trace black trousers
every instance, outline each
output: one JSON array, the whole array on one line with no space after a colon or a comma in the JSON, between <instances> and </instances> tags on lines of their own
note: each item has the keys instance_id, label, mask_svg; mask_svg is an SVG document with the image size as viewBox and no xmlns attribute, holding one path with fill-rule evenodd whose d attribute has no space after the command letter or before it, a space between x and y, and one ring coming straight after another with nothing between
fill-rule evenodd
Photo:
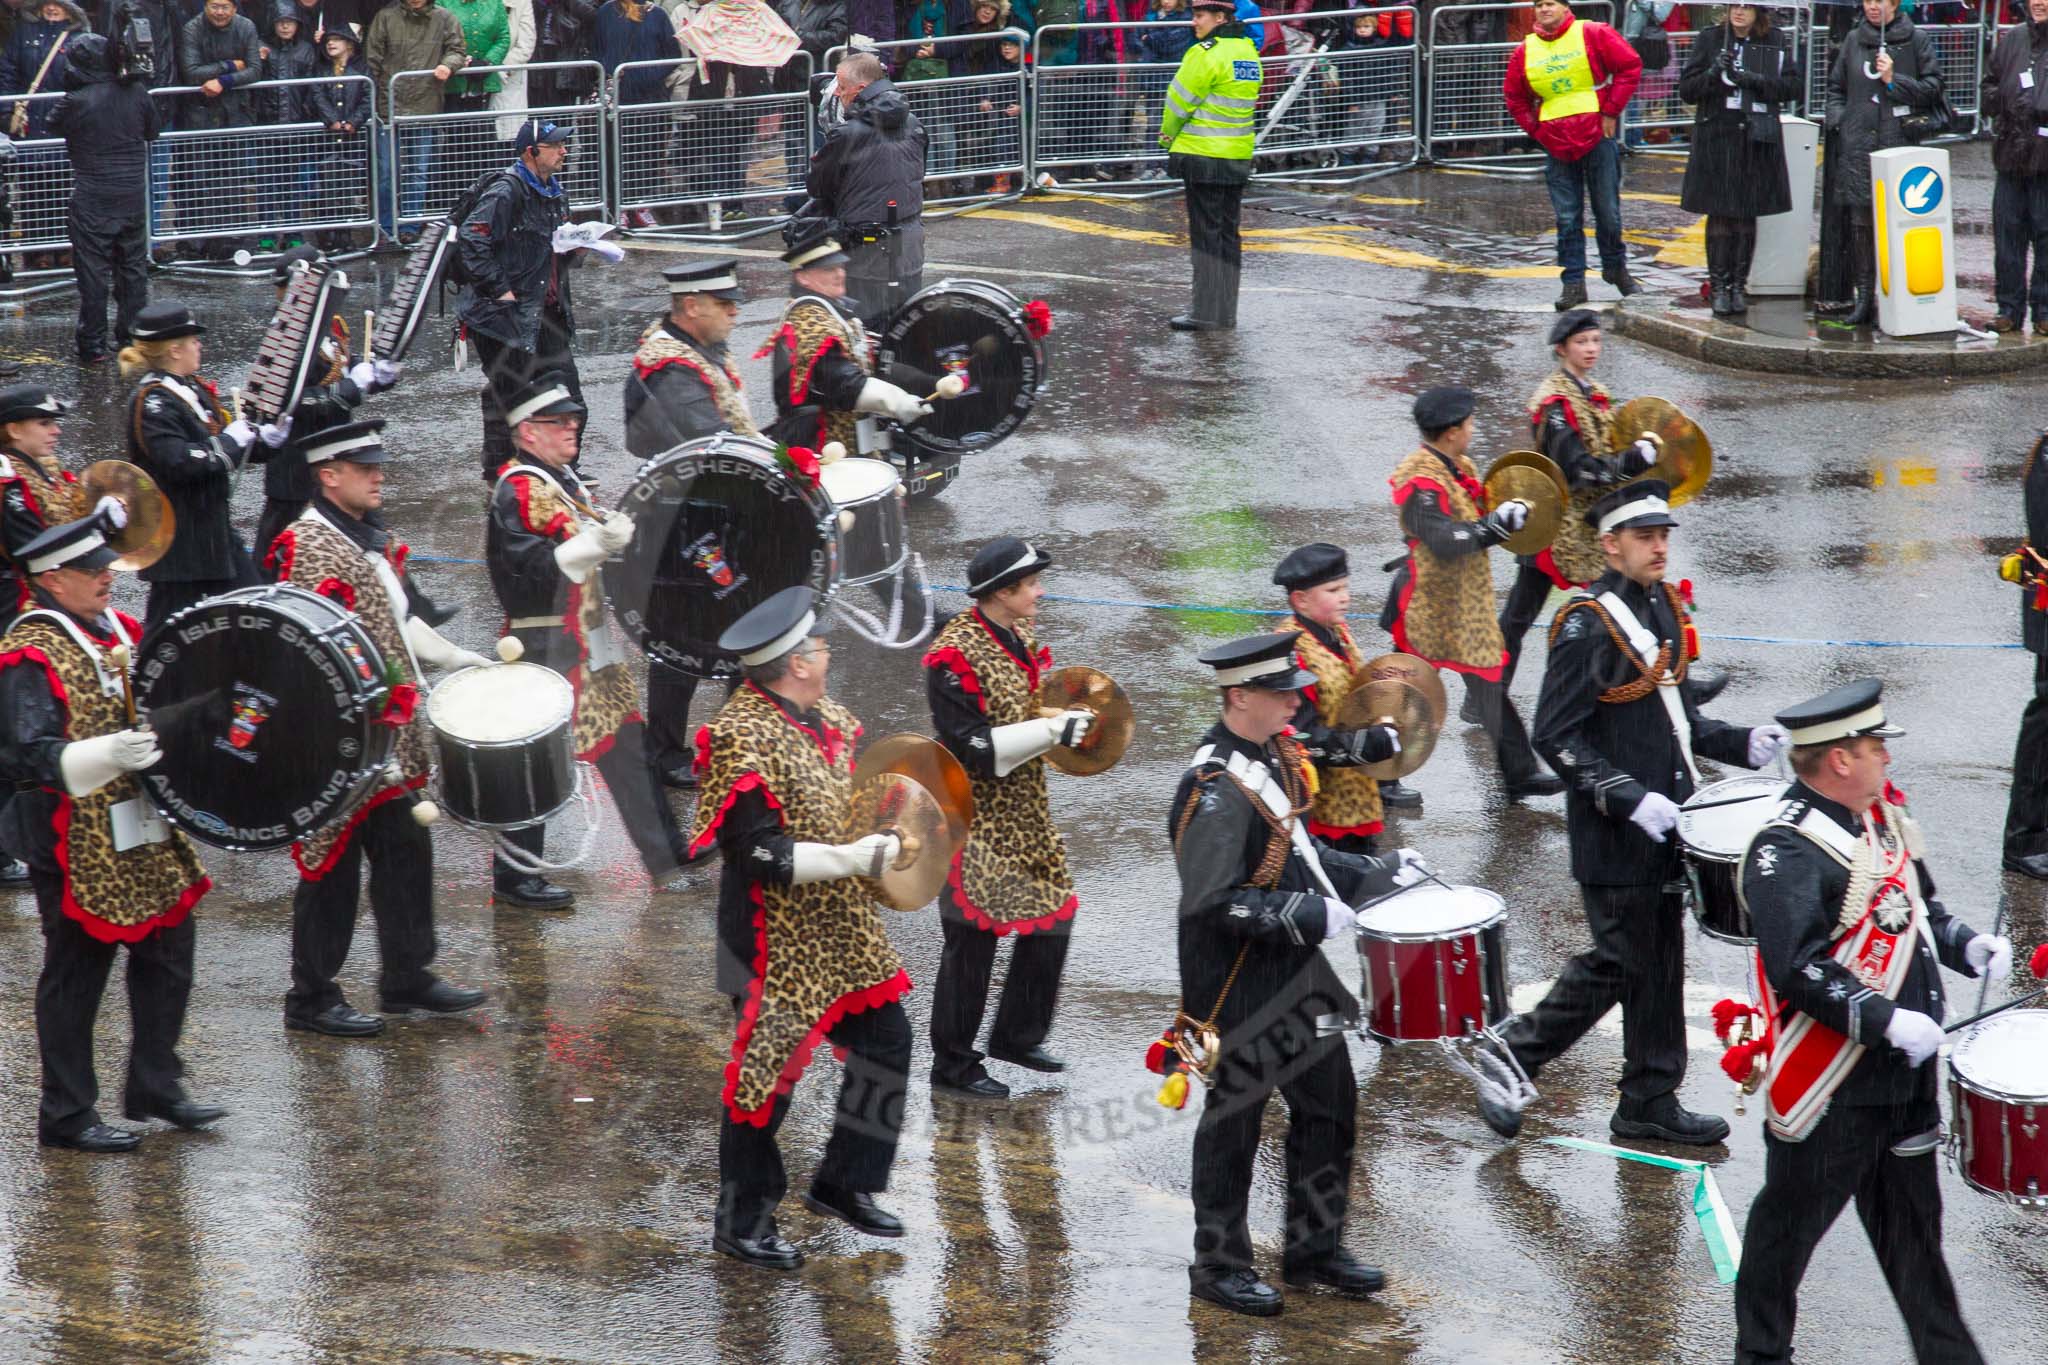
<instances>
[{"instance_id":1,"label":"black trousers","mask_svg":"<svg viewBox=\"0 0 2048 1365\"><path fill-rule=\"evenodd\" d=\"M846 1051L832 1132L813 1182L857 1193L875 1193L886 1189L903 1121L912 1038L908 1017L900 1003L893 1002L844 1017L826 1036L833 1046ZM720 1117L720 1191L716 1217L719 1230L742 1238L762 1235L789 1186L776 1135L789 1110L792 1092L777 1096L766 1126L735 1122L728 1111ZM743 1002L734 998L736 1014Z\"/></svg>"},{"instance_id":2,"label":"black trousers","mask_svg":"<svg viewBox=\"0 0 2048 1365\"><path fill-rule=\"evenodd\" d=\"M259 519L252 555L260 569L266 556L280 534L303 514L308 504L305 500L266 497ZM264 568L262 572L265 581L274 581L274 575Z\"/></svg>"},{"instance_id":3,"label":"black trousers","mask_svg":"<svg viewBox=\"0 0 2048 1365\"><path fill-rule=\"evenodd\" d=\"M930 1027L933 1052L933 1082L956 1085L986 1075L982 1062L985 1054L974 1049L984 1015L998 941L1005 936L1015 945L989 1037L990 1052L1022 1053L1041 1044L1050 1030L1070 940L1070 920L1026 934L997 935L947 913L941 920L944 944L934 992Z\"/></svg>"},{"instance_id":4,"label":"black trousers","mask_svg":"<svg viewBox=\"0 0 2048 1365\"><path fill-rule=\"evenodd\" d=\"M689 727L691 707L699 679L650 658L648 669L645 747L649 767L658 782L662 774L675 767L689 765L695 753Z\"/></svg>"},{"instance_id":5,"label":"black trousers","mask_svg":"<svg viewBox=\"0 0 2048 1365\"><path fill-rule=\"evenodd\" d=\"M1890 1151L1895 1144L1933 1129L1941 1121L1937 1104L1927 1103L1902 1108L1833 1106L1803 1142L1784 1142L1766 1132L1766 1177L1749 1213L1734 1298L1737 1326L1736 1365L1769 1365L1791 1361L1798 1289L1814 1249L1851 1198L1902 1315L1919 1365L1981 1365L1983 1359L1961 1317L1955 1287L1941 1250L1942 1208L1935 1151L1904 1157Z\"/></svg>"},{"instance_id":6,"label":"black trousers","mask_svg":"<svg viewBox=\"0 0 2048 1365\"><path fill-rule=\"evenodd\" d=\"M106 311L110 288L116 303L115 337L125 342L135 315L147 304L149 255L145 211L139 203L130 219L118 220L103 212L79 213L75 203L67 214L67 227L72 247L72 262L80 309L75 334L76 351L82 358L106 354L109 350Z\"/></svg>"},{"instance_id":7,"label":"black trousers","mask_svg":"<svg viewBox=\"0 0 2048 1365\"><path fill-rule=\"evenodd\" d=\"M468 335L485 378L479 397L483 424L482 475L486 481L495 480L498 468L513 454L512 436L497 399L500 392L513 392L540 374L553 372L563 379L572 396L582 400L580 379L571 350L571 338L557 314L543 310L534 352L476 331Z\"/></svg>"},{"instance_id":8,"label":"black trousers","mask_svg":"<svg viewBox=\"0 0 2048 1365\"><path fill-rule=\"evenodd\" d=\"M44 960L36 991L35 1016L43 1079L38 1127L42 1139L71 1137L102 1120L96 1109L98 1086L94 1063L94 1024L118 945L95 939L62 910L62 878L37 870L31 874L44 936ZM128 946L126 981L132 1029L124 1108L182 1101L184 1068L177 1051L193 979L195 925L190 916L173 928L161 929Z\"/></svg>"},{"instance_id":9,"label":"black trousers","mask_svg":"<svg viewBox=\"0 0 2048 1365\"><path fill-rule=\"evenodd\" d=\"M2023 711L2014 756L2004 836L2004 853L2010 857L2048 853L2048 655L2035 655L2034 691Z\"/></svg>"},{"instance_id":10,"label":"black trousers","mask_svg":"<svg viewBox=\"0 0 2048 1365\"><path fill-rule=\"evenodd\" d=\"M1505 600L1498 622L1508 654L1500 685L1504 693L1511 689L1518 666L1525 635L1536 620L1554 585L1548 576L1530 564L1519 562L1516 577Z\"/></svg>"},{"instance_id":11,"label":"black trousers","mask_svg":"<svg viewBox=\"0 0 2048 1365\"><path fill-rule=\"evenodd\" d=\"M287 1016L307 1020L345 999L335 979L348 957L356 926L363 860L369 860L369 900L376 926L381 960L380 989L384 995L415 991L433 980L428 968L437 950L433 921L432 844L430 834L412 818L412 802L398 797L372 809L352 832L334 865L318 880L301 880L294 897L291 984L284 1001Z\"/></svg>"},{"instance_id":12,"label":"black trousers","mask_svg":"<svg viewBox=\"0 0 2048 1365\"><path fill-rule=\"evenodd\" d=\"M671 874L684 863L687 845L665 793L647 765L644 726L637 721L621 726L611 747L595 763L610 792L617 813L650 875L658 880ZM516 846L538 855L544 847L545 826L536 826L506 835ZM501 859L494 859L495 875L501 883L515 881L520 875Z\"/></svg>"},{"instance_id":13,"label":"black trousers","mask_svg":"<svg viewBox=\"0 0 2048 1365\"><path fill-rule=\"evenodd\" d=\"M2025 322L2030 302L2035 323L2048 322L2048 175L2021 175L1999 171L1996 176L1993 199L1995 293L1998 312L2017 323ZM2031 249L2033 263L2029 272L2028 256Z\"/></svg>"},{"instance_id":14,"label":"black trousers","mask_svg":"<svg viewBox=\"0 0 2048 1365\"><path fill-rule=\"evenodd\" d=\"M1534 1009L1517 1017L1505 1030L1506 1041L1531 1075L1568 1049L1618 1002L1623 1010L1624 1067L1619 1084L1624 1108L1634 1112L1675 1091L1683 1079L1687 1061L1683 1006L1684 898L1676 884L1626 886L1582 885L1581 892L1593 945L1568 963L1547 995Z\"/></svg>"},{"instance_id":15,"label":"black trousers","mask_svg":"<svg viewBox=\"0 0 2048 1365\"><path fill-rule=\"evenodd\" d=\"M1225 1043L1215 1086L1208 1091L1194 1140L1192 1196L1195 1209L1194 1274L1207 1277L1252 1266L1252 1244L1247 1225L1247 1209L1264 1107L1275 1088L1285 1097L1289 1118L1284 1151L1286 1211L1283 1265L1312 1264L1338 1249L1347 1208L1356 1136L1356 1081L1343 1036L1316 1037L1310 1021L1289 1015L1260 1031L1245 1030Z\"/></svg>"},{"instance_id":16,"label":"black trousers","mask_svg":"<svg viewBox=\"0 0 2048 1365\"><path fill-rule=\"evenodd\" d=\"M1241 262L1240 219L1244 185L1183 180L1193 269L1192 317L1234 328L1236 323Z\"/></svg>"},{"instance_id":17,"label":"black trousers","mask_svg":"<svg viewBox=\"0 0 2048 1365\"><path fill-rule=\"evenodd\" d=\"M1491 681L1466 674L1463 678L1467 693L1476 704L1483 726L1494 745L1498 766L1505 781L1512 785L1537 775L1538 764L1523 721L1508 694L1504 683Z\"/></svg>"}]
</instances>

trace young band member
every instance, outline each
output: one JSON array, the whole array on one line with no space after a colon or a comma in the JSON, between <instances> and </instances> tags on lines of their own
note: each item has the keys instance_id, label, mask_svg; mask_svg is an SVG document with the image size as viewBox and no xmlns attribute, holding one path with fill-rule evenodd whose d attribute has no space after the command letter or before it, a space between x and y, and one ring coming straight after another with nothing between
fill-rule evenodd
<instances>
[{"instance_id":1,"label":"young band member","mask_svg":"<svg viewBox=\"0 0 2048 1365\"><path fill-rule=\"evenodd\" d=\"M1688 1062L1682 997L1684 944L1680 849L1674 834L1681 806L1700 786L1694 755L1733 765L1761 768L1784 746L1784 730L1775 724L1745 729L1707 718L1682 686L1687 661L1677 591L1665 582L1671 527L1667 485L1648 478L1607 492L1586 513L1609 569L1560 608L1550 629L1550 653L1535 720L1535 744L1566 780L1571 872L1580 887L1593 944L1568 964L1544 1000L1502 1029L1512 1059L1530 1076L1567 1049L1619 1002L1622 1008L1624 1064L1610 1130L1618 1136L1710 1145L1728 1136L1726 1120L1685 1110L1676 1095ZM1480 1086L1481 1116L1503 1137L1519 1131L1520 1111Z\"/></svg>"},{"instance_id":2,"label":"young band member","mask_svg":"<svg viewBox=\"0 0 2048 1365\"><path fill-rule=\"evenodd\" d=\"M1332 847L1355 853L1372 853L1383 823L1379 784L1361 768L1394 757L1399 753L1399 738L1392 726L1376 725L1346 730L1334 725L1363 660L1344 618L1351 602L1348 557L1340 547L1320 542L1299 547L1286 556L1273 572L1272 582L1285 590L1292 615L1281 623L1281 630L1299 632L1295 661L1316 680L1299 693L1300 703L1292 724L1294 735L1318 770L1319 786L1307 823L1310 833Z\"/></svg>"},{"instance_id":3,"label":"young band member","mask_svg":"<svg viewBox=\"0 0 2048 1365\"><path fill-rule=\"evenodd\" d=\"M432 740L425 715L423 666L449 670L491 662L444 639L410 604L402 576L407 549L388 531L382 518L384 467L391 457L381 442L381 419L324 428L301 448L317 488L310 507L281 533L264 562L277 579L333 599L354 613L396 677L385 719L399 727L392 766L346 815L293 849L301 880L294 899L291 987L285 998L286 1027L350 1038L382 1033L384 1020L351 1007L335 981L354 938L363 860L369 861L369 893L381 953L380 1008L385 1012L459 1013L483 1002L484 991L453 986L427 970L435 954L432 841L407 796L424 788L432 765Z\"/></svg>"},{"instance_id":4,"label":"young band member","mask_svg":"<svg viewBox=\"0 0 2048 1365\"><path fill-rule=\"evenodd\" d=\"M1475 432L1476 397L1469 388L1448 386L1429 389L1418 397L1412 409L1423 443L1400 462L1390 479L1410 555L1388 598L1382 620L1399 649L1463 677L1467 699L1491 738L1510 801L1562 792L1563 781L1540 767L1505 684L1509 656L1494 613L1493 583L1486 552L1525 525L1529 507L1517 499L1492 508L1469 451Z\"/></svg>"},{"instance_id":5,"label":"young band member","mask_svg":"<svg viewBox=\"0 0 2048 1365\"><path fill-rule=\"evenodd\" d=\"M1767 824L1752 838L1738 872L1738 890L1755 930L1770 1051L1764 1078L1766 1173L1748 1218L1735 1294L1737 1365L1791 1361L1798 1289L1813 1250L1852 1198L1906 1325L1917 1361L1975 1365L1983 1360L1960 1314L1956 1289L1940 1248L1942 1204L1935 1155L1942 1138L1936 1055L1944 1039L1941 966L1997 982L2011 973L2012 945L2006 938L1977 933L1940 903L1905 796L1889 783L1887 740L1904 734L1884 717L1879 682L1864 678L1781 712L1796 780Z\"/></svg>"},{"instance_id":6,"label":"young band member","mask_svg":"<svg viewBox=\"0 0 2048 1365\"><path fill-rule=\"evenodd\" d=\"M944 946L932 1007L933 1088L975 1097L1006 1098L1010 1089L983 1068L984 1054L975 1050L998 941L1007 935L1015 946L985 1055L1037 1072L1059 1072L1065 1065L1042 1048L1055 1008L1077 900L1062 838L1050 815L1044 754L1058 745L1079 743L1093 719L1085 709L1041 718L1035 695L1052 658L1034 634L1051 556L1010 535L985 544L967 564L967 592L975 605L942 628L924 658L928 700L937 737L967 770L977 817L940 897Z\"/></svg>"},{"instance_id":7,"label":"young band member","mask_svg":"<svg viewBox=\"0 0 2048 1365\"><path fill-rule=\"evenodd\" d=\"M1312 839L1301 819L1310 807L1308 759L1286 732L1314 675L1295 665L1296 631L1235 640L1198 656L1214 670L1223 709L1175 790L1169 824L1181 886L1178 949L1182 997L1179 1027L1206 1025L1220 1036L1220 1054L1194 1141L1195 1259L1189 1270L1192 1295L1254 1317L1280 1313L1283 1299L1254 1269L1246 1216L1264 1105L1277 1088L1288 1107L1284 1279L1291 1285L1321 1284L1353 1296L1383 1288L1383 1273L1357 1260L1340 1245L1355 1144L1356 1084L1342 1034L1318 1030L1324 1016L1356 1017L1357 1002L1339 981L1320 945L1353 929L1355 904L1424 875L1422 861L1406 848L1384 858L1342 853Z\"/></svg>"},{"instance_id":8,"label":"young band member","mask_svg":"<svg viewBox=\"0 0 2048 1365\"><path fill-rule=\"evenodd\" d=\"M111 656L116 645L132 645L142 632L135 620L109 609L114 558L97 517L54 526L22 548L20 561L32 584L32 604L0 641L0 774L18 793L0 816L0 836L28 860L46 945L34 1011L43 1073L38 1132L41 1144L103 1153L133 1150L142 1136L101 1122L93 1054L93 1024L119 944L128 946L127 986L132 1033L123 1108L129 1119L161 1118L190 1130L224 1117L225 1109L194 1102L186 1093L177 1048L192 983L194 934L191 912L211 886L190 843L157 818L133 776L162 756L151 731L128 720L124 668Z\"/></svg>"},{"instance_id":9,"label":"young band member","mask_svg":"<svg viewBox=\"0 0 2048 1365\"><path fill-rule=\"evenodd\" d=\"M732 998L739 1028L724 1082L719 1154L720 1189L713 1248L749 1264L781 1270L801 1266L803 1254L778 1233L774 1213L788 1186L776 1134L789 1109L791 1092L820 1041L844 1051L846 1060L831 1137L803 1203L872 1236L900 1237L904 1225L873 1200L886 1187L902 1122L912 1032L899 998L911 987L863 878L876 877L901 851L895 834L870 834L846 844L854 747L862 731L856 718L826 695L831 653L806 588L796 586L758 604L721 636L718 647L739 657L745 677L699 737L702 790L693 828L692 851L718 847L724 858L718 900L718 989Z\"/></svg>"},{"instance_id":10,"label":"young band member","mask_svg":"<svg viewBox=\"0 0 2048 1365\"><path fill-rule=\"evenodd\" d=\"M575 693L574 743L578 759L596 764L645 867L659 889L687 859L684 840L661 788L647 770L636 687L624 653L615 642L599 566L631 542L635 525L624 513L598 514L590 491L573 467L586 408L564 382L545 375L501 397L501 408L512 433L513 453L499 470L490 503L485 555L493 590L528 660L554 669L568 679ZM509 904L538 909L567 909L574 895L535 872L514 866L501 855L495 862L493 895ZM535 858L543 853L546 828L540 825L505 836Z\"/></svg>"}]
</instances>

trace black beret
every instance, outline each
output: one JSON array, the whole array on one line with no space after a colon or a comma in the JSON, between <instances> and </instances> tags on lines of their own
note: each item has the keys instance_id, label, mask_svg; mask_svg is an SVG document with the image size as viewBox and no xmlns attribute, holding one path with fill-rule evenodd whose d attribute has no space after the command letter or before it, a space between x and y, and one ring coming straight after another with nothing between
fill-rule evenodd
<instances>
[{"instance_id":1,"label":"black beret","mask_svg":"<svg viewBox=\"0 0 2048 1365\"><path fill-rule=\"evenodd\" d=\"M1596 331L1601 327L1600 317L1595 311L1584 309L1574 309L1563 314L1555 321L1548 335L1548 344L1556 347L1578 333L1591 330Z\"/></svg>"},{"instance_id":2,"label":"black beret","mask_svg":"<svg viewBox=\"0 0 2048 1365\"><path fill-rule=\"evenodd\" d=\"M1476 396L1472 390L1461 386L1439 386L1426 390L1416 398L1413 407L1413 417L1419 429L1426 435L1459 425L1473 414L1476 408Z\"/></svg>"},{"instance_id":3,"label":"black beret","mask_svg":"<svg viewBox=\"0 0 2048 1365\"><path fill-rule=\"evenodd\" d=\"M1289 591L1311 588L1350 575L1346 550L1334 545L1318 542L1302 546L1289 553L1273 571L1271 582Z\"/></svg>"}]
</instances>

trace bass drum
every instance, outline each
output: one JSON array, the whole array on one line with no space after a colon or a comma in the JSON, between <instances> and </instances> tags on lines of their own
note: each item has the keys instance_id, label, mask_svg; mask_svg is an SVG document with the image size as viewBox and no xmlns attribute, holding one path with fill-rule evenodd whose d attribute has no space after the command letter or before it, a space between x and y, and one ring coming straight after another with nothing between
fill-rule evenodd
<instances>
[{"instance_id":1,"label":"bass drum","mask_svg":"<svg viewBox=\"0 0 2048 1365\"><path fill-rule=\"evenodd\" d=\"M716 679L738 673L737 659L715 647L719 636L751 608L790 586L809 585L821 603L830 597L837 580L839 546L836 507L821 487L777 463L774 444L764 439L723 433L679 446L642 464L619 504L637 526L634 539L622 555L604 565L606 587L619 623L648 656L691 676Z\"/></svg>"},{"instance_id":2,"label":"bass drum","mask_svg":"<svg viewBox=\"0 0 2048 1365\"><path fill-rule=\"evenodd\" d=\"M389 696L385 660L353 614L331 600L287 584L242 589L200 602L162 622L139 646L135 670L135 701L157 735L163 758L137 776L163 818L203 842L229 850L256 851L282 848L315 833L342 815L389 761L398 732L379 721Z\"/></svg>"},{"instance_id":3,"label":"bass drum","mask_svg":"<svg viewBox=\"0 0 2048 1365\"><path fill-rule=\"evenodd\" d=\"M944 280L913 295L887 322L878 337L878 373L899 364L937 376L960 374L969 386L957 398L932 400L933 413L900 431L901 442L936 464L989 449L1015 431L1034 406L1048 369L1043 344L1027 327L1023 303L1002 287L977 280Z\"/></svg>"}]
</instances>

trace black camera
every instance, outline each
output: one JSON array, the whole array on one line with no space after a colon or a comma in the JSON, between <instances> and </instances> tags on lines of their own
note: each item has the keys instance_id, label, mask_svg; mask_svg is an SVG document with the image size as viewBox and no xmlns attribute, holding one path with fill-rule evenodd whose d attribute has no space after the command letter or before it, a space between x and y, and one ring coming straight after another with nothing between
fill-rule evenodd
<instances>
[{"instance_id":1,"label":"black camera","mask_svg":"<svg viewBox=\"0 0 2048 1365\"><path fill-rule=\"evenodd\" d=\"M124 4L116 10L112 27L110 65L117 79L125 81L149 81L155 78L154 37L150 22L138 13L132 5Z\"/></svg>"}]
</instances>

